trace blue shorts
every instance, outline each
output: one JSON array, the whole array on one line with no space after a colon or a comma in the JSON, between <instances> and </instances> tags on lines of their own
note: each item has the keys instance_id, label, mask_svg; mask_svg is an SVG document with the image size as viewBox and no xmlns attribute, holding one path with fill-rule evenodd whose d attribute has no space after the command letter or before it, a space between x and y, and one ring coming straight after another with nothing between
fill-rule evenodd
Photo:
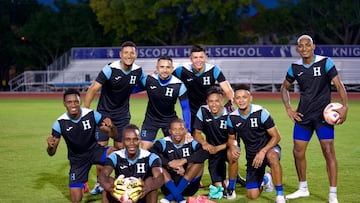
<instances>
[{"instance_id":1,"label":"blue shorts","mask_svg":"<svg viewBox=\"0 0 360 203\"><path fill-rule=\"evenodd\" d=\"M99 145L97 145L96 149L92 153L85 157L77 158L70 158L70 162L69 181L69 186L70 188L79 187L84 188L84 183L88 182L88 177L90 169L93 164L97 164L104 165L106 160L106 155L108 147L104 147Z\"/></svg>"},{"instance_id":2,"label":"blue shorts","mask_svg":"<svg viewBox=\"0 0 360 203\"><path fill-rule=\"evenodd\" d=\"M265 158L263 163L261 167L257 168L254 168L252 165L253 159L251 159L247 161L246 180L246 189L251 189L260 188L263 181L264 173L265 175L265 170L266 166L270 166L268 160ZM271 149L277 152L279 156L279 161L281 157L281 150L280 146L277 145Z\"/></svg>"},{"instance_id":3,"label":"blue shorts","mask_svg":"<svg viewBox=\"0 0 360 203\"><path fill-rule=\"evenodd\" d=\"M309 142L312 136L314 131L316 132L318 139L319 140L330 139L334 139L334 126L323 123L322 125L318 125L316 126L317 128L316 129L314 125L303 125L295 124L293 132L293 139L296 140L300 140L304 141Z\"/></svg>"}]
</instances>

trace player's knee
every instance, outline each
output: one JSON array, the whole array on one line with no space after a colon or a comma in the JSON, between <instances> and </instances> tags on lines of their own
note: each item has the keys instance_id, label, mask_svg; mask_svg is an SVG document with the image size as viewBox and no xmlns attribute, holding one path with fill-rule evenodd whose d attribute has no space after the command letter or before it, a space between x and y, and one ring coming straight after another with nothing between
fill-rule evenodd
<instances>
[{"instance_id":1,"label":"player's knee","mask_svg":"<svg viewBox=\"0 0 360 203\"><path fill-rule=\"evenodd\" d=\"M247 197L252 200L254 200L258 198L260 194L259 190L248 190L247 193Z\"/></svg>"},{"instance_id":2,"label":"player's knee","mask_svg":"<svg viewBox=\"0 0 360 203\"><path fill-rule=\"evenodd\" d=\"M278 162L279 162L279 158L278 154L274 151L269 151L266 155L266 157L270 164L274 164Z\"/></svg>"}]
</instances>

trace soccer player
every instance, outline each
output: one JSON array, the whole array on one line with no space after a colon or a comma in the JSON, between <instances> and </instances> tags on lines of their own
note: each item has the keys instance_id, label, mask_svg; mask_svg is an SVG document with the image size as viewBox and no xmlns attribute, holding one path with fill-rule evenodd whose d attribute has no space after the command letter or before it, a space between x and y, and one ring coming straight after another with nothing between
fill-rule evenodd
<instances>
[{"instance_id":1,"label":"soccer player","mask_svg":"<svg viewBox=\"0 0 360 203\"><path fill-rule=\"evenodd\" d=\"M173 74L181 80L185 85L187 87L191 113L191 127L193 127L193 123L195 119L197 112L201 105L206 105L206 90L218 82L221 87L225 93L229 101L226 106L232 106L232 102L234 94L229 82L226 79L224 75L219 67L215 65L207 63L207 57L205 48L199 45L195 45L191 47L191 52L190 59L191 63L183 65L178 67L174 70Z\"/></svg>"},{"instance_id":2,"label":"soccer player","mask_svg":"<svg viewBox=\"0 0 360 203\"><path fill-rule=\"evenodd\" d=\"M191 116L190 112L189 101L187 95L187 90L184 84L177 78L171 74L174 68L172 58L165 56L158 58L156 69L157 73L149 75L142 80L142 85L147 92L148 100L147 108L142 126L141 134L142 138L141 141L143 149L149 149L152 145L156 137L158 131L161 127L164 137L169 135L170 122L178 117L175 110L175 105L178 97L182 108L182 115L189 133L191 132L190 123Z\"/></svg>"},{"instance_id":3,"label":"soccer player","mask_svg":"<svg viewBox=\"0 0 360 203\"><path fill-rule=\"evenodd\" d=\"M207 105L202 105L198 111L194 123L194 130L193 134L195 139L201 144L203 149L209 152L208 168L212 182L214 187L210 187L209 197L218 199L224 196L217 195L220 193L222 194L226 185L224 182L226 178L227 143L228 138L227 119L228 115L227 111L223 106L223 92L221 88L217 86L213 86L207 90ZM228 165L236 168L229 168L229 184L227 187L227 191L224 192L226 199L236 199L235 187L238 165L237 159L235 160L229 160L234 163ZM203 138L202 133L204 133L206 139Z\"/></svg>"},{"instance_id":4,"label":"soccer player","mask_svg":"<svg viewBox=\"0 0 360 203\"><path fill-rule=\"evenodd\" d=\"M165 197L160 200L161 203L168 203L173 201L180 202L186 202L184 196L192 196L198 191L200 182L204 167L204 161L208 158L208 154L196 140L186 141L187 132L184 121L180 119L176 119L171 122L169 131L170 135L167 137L162 138L156 141L149 150L157 154L161 157L164 170L165 184L161 189Z\"/></svg>"},{"instance_id":5,"label":"soccer player","mask_svg":"<svg viewBox=\"0 0 360 203\"><path fill-rule=\"evenodd\" d=\"M85 108L80 108L81 104L80 93L74 89L69 89L64 92L63 101L64 107L66 108L67 112L60 116L54 123L52 129L52 135L47 138L47 152L49 156L55 155L57 149L60 141L61 135L65 140L68 151L68 157L70 164L69 180L70 194L70 198L72 202L81 202L83 195L83 193L87 188L88 175L92 164L104 164L106 155L111 152L111 148L105 147L98 144L95 136L96 132L96 125L108 135L114 139L117 135L117 131L110 119L105 117L96 111Z\"/></svg>"},{"instance_id":6,"label":"soccer player","mask_svg":"<svg viewBox=\"0 0 360 203\"><path fill-rule=\"evenodd\" d=\"M271 116L267 110L260 106L252 103L252 96L248 85L241 84L235 87L234 92L235 92L234 101L238 108L238 109L231 113L228 118L229 135L228 146L233 159L237 159L240 155L236 145L240 144L240 138L244 143L246 154L247 165L246 174L246 185L247 195L249 199L255 199L259 197L263 188L272 191L272 177L273 177L276 190L276 203L285 203L282 181L282 168L280 164L280 154L281 150L278 144L281 138L278 130ZM264 174L266 166L271 167L271 177L269 173ZM261 187L263 183L265 187Z\"/></svg>"},{"instance_id":7,"label":"soccer player","mask_svg":"<svg viewBox=\"0 0 360 203\"><path fill-rule=\"evenodd\" d=\"M114 147L119 149L122 148L122 128L130 123L130 118L129 101L130 95L137 84L139 84L144 75L142 68L134 63L137 57L136 45L132 41L127 41L121 44L121 50L119 54L121 59L106 65L104 67L87 91L85 98L85 107L89 108L92 100L94 99L96 93L101 89L101 93L97 107L97 111L112 119L118 131L118 136L114 141ZM98 140L100 144L104 146L108 145L108 136L104 135L100 130L98 133ZM90 194L97 194L101 193L102 189L97 182ZM98 165L97 170L97 175L101 169Z\"/></svg>"},{"instance_id":8,"label":"soccer player","mask_svg":"<svg viewBox=\"0 0 360 203\"><path fill-rule=\"evenodd\" d=\"M305 155L308 144L315 130L318 137L324 157L326 161L326 166L330 185L329 198L329 203L337 203L337 177L338 169L334 146L334 127L325 122L322 113L327 104L331 102L331 82L335 86L343 104L342 108L335 110L341 115L336 124L342 124L346 119L348 108L348 103L347 94L338 74L336 68L332 59L327 57L314 54L315 46L312 38L308 35L303 35L298 38L296 50L302 58L289 66L286 77L282 85L281 90L282 99L287 113L290 119L295 123L293 131L293 137L294 141L293 152L299 183L299 189L295 192L286 196L287 199L293 199L301 197L306 197L310 195L307 182L306 173L306 159ZM289 89L296 80L300 88L300 101L298 105L297 110L293 110L290 103Z\"/></svg>"},{"instance_id":9,"label":"soccer player","mask_svg":"<svg viewBox=\"0 0 360 203\"><path fill-rule=\"evenodd\" d=\"M99 181L104 189L103 202L113 202L115 199L110 195L113 191L114 187L114 181L119 175L123 175L126 177L132 177L141 178L144 182L141 195L138 202L157 203L158 199L158 194L157 190L164 184L164 178L161 160L158 155L139 148L141 139L138 127L132 124L130 124L124 127L122 135L122 142L124 145L124 149L112 152L108 157L104 166L99 175ZM113 170L115 173L115 178L111 177Z\"/></svg>"}]
</instances>

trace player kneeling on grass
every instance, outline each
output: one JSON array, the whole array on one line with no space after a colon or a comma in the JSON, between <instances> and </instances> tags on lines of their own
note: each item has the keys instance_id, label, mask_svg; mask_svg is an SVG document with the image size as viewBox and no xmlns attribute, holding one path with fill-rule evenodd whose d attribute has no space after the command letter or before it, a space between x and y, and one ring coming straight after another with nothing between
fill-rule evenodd
<instances>
[{"instance_id":1,"label":"player kneeling on grass","mask_svg":"<svg viewBox=\"0 0 360 203\"><path fill-rule=\"evenodd\" d=\"M240 156L240 153L234 143L240 143L240 137L244 144L246 153L247 167L246 183L247 195L249 199L257 199L264 187L268 192L272 191L272 178L270 173L265 173L266 166L270 166L276 190L276 203L285 203L282 181L282 169L280 163L280 147L278 144L281 138L278 130L272 118L267 110L258 105L252 104L252 96L249 90L250 89L248 85L241 84L235 87L235 95L234 100L238 108L228 116L228 127L229 133L228 146L234 160Z\"/></svg>"},{"instance_id":2,"label":"player kneeling on grass","mask_svg":"<svg viewBox=\"0 0 360 203\"><path fill-rule=\"evenodd\" d=\"M111 148L100 146L97 142L95 135L95 126L98 125L100 129L114 139L117 135L117 131L112 122L109 118L106 118L96 111L85 108L80 108L81 104L80 93L74 89L69 89L65 91L63 98L63 103L67 111L54 122L52 129L52 136L49 136L47 140L48 145L47 152L51 157L55 154L60 141L61 136L64 138L67 145L68 153L68 158L70 162L69 183L70 191L70 198L72 202L80 202L82 199L84 191L88 190L87 186L88 176L92 164L104 164L106 155L110 153L113 149Z\"/></svg>"},{"instance_id":3,"label":"player kneeling on grass","mask_svg":"<svg viewBox=\"0 0 360 203\"><path fill-rule=\"evenodd\" d=\"M186 202L184 196L192 196L198 191L204 168L204 162L208 157L208 153L204 150L202 148L201 144L194 140L190 141L186 141L187 130L184 121L180 119L175 119L170 123L169 136L160 139L156 141L150 150L160 156L164 167L165 185L161 188L165 197L159 201L162 203L166 203L174 201L179 202Z\"/></svg>"},{"instance_id":4,"label":"player kneeling on grass","mask_svg":"<svg viewBox=\"0 0 360 203\"><path fill-rule=\"evenodd\" d=\"M104 189L103 198L103 203L110 202L136 202L157 203L158 198L158 194L157 190L164 184L164 178L161 159L155 154L143 149L139 148L141 140L140 133L138 127L132 124L130 124L124 127L122 135L122 142L124 146L124 149L112 152L108 157L104 166L99 175L99 182ZM111 177L112 171L115 171L115 178Z\"/></svg>"}]
</instances>

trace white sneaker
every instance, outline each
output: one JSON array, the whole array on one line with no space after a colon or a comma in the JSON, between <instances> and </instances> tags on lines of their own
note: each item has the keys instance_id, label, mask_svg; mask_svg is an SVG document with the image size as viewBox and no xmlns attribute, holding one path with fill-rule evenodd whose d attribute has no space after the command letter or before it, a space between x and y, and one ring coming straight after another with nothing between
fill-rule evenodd
<instances>
[{"instance_id":1,"label":"white sneaker","mask_svg":"<svg viewBox=\"0 0 360 203\"><path fill-rule=\"evenodd\" d=\"M235 190L227 189L226 195L226 199L230 200L234 200L236 198L236 194Z\"/></svg>"},{"instance_id":2,"label":"white sneaker","mask_svg":"<svg viewBox=\"0 0 360 203\"><path fill-rule=\"evenodd\" d=\"M103 189L99 183L96 183L94 186L94 187L91 191L90 193L93 195L101 194L103 190Z\"/></svg>"},{"instance_id":3,"label":"white sneaker","mask_svg":"<svg viewBox=\"0 0 360 203\"><path fill-rule=\"evenodd\" d=\"M286 203L286 201L283 195L278 195L280 196L276 196L276 203Z\"/></svg>"},{"instance_id":4,"label":"white sneaker","mask_svg":"<svg viewBox=\"0 0 360 203\"><path fill-rule=\"evenodd\" d=\"M306 197L310 196L310 194L308 188L301 188L299 189L293 193L292 193L288 195L286 195L286 199L294 199L302 197Z\"/></svg>"},{"instance_id":5,"label":"white sneaker","mask_svg":"<svg viewBox=\"0 0 360 203\"><path fill-rule=\"evenodd\" d=\"M265 185L263 181L263 184L262 185L266 192L272 192L274 187L273 185L271 173L270 172L266 172L264 175L264 177L267 177L268 181Z\"/></svg>"},{"instance_id":6,"label":"white sneaker","mask_svg":"<svg viewBox=\"0 0 360 203\"><path fill-rule=\"evenodd\" d=\"M337 195L333 193L330 193L329 196L329 203L338 203Z\"/></svg>"},{"instance_id":7,"label":"white sneaker","mask_svg":"<svg viewBox=\"0 0 360 203\"><path fill-rule=\"evenodd\" d=\"M161 198L163 199L160 199L160 203L170 203L170 201L165 198Z\"/></svg>"}]
</instances>

